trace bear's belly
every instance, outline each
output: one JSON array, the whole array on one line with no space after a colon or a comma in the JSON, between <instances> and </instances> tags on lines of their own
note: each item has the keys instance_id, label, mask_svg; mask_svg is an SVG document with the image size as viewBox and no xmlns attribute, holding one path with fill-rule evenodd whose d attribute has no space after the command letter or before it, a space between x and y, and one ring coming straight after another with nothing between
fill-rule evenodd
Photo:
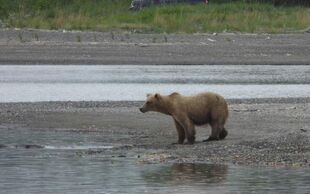
<instances>
[{"instance_id":1,"label":"bear's belly","mask_svg":"<svg viewBox=\"0 0 310 194\"><path fill-rule=\"evenodd\" d=\"M193 122L194 124L199 126L202 125L208 124L210 120L208 115L207 115L203 117L201 116L197 117L199 116L189 116L189 117Z\"/></svg>"}]
</instances>

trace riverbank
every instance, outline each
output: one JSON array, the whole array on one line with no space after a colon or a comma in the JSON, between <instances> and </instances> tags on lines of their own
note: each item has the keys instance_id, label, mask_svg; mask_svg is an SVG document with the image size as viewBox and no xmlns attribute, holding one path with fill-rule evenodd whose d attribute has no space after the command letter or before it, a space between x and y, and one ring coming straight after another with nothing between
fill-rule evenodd
<instances>
[{"instance_id":1,"label":"riverbank","mask_svg":"<svg viewBox=\"0 0 310 194\"><path fill-rule=\"evenodd\" d=\"M308 52L310 49L310 43L309 34L305 33L295 34L238 34L234 33L206 34L134 34L122 32L110 32L70 31L60 30L56 31L28 29L0 29L0 64L107 64L146 64L155 65L159 64L194 65L201 64L205 65L227 64L250 65L306 65L310 64L310 57Z\"/></svg>"},{"instance_id":2,"label":"riverbank","mask_svg":"<svg viewBox=\"0 0 310 194\"><path fill-rule=\"evenodd\" d=\"M16 142L10 142L19 148L30 149L44 149L45 145L59 146L61 145L53 145L54 139L49 142L39 142L38 138L33 139L25 132L51 133L55 136L63 137L87 135L91 136L89 145L94 145L93 139L99 142L98 146L116 146L111 149L89 149L82 151L75 151L78 156L92 155L96 157L105 156L130 158L139 163L205 163L232 164L252 166L276 166L309 167L310 157L310 118L310 99L254 99L250 100L229 100L230 108L230 117L226 127L229 133L225 140L205 143L200 141L207 138L211 128L197 127L197 142L193 145L171 145L178 139L171 118L157 113L142 114L137 109L143 102L49 102L27 103L0 103L0 130L4 133L24 133L21 137L11 136L20 140ZM74 138L69 141L75 145L80 142ZM0 148L6 150L8 145L2 144ZM6 137L4 142L10 141L10 137ZM23 145L17 144L24 141ZM30 139L23 139L29 136Z\"/></svg>"}]
</instances>

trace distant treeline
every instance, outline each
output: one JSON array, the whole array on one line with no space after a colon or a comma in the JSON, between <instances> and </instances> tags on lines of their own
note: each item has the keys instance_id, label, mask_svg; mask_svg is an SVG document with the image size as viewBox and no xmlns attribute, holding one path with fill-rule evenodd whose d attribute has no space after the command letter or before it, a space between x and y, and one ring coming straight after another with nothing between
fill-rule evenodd
<instances>
[{"instance_id":1,"label":"distant treeline","mask_svg":"<svg viewBox=\"0 0 310 194\"><path fill-rule=\"evenodd\" d=\"M295 31L302 31L309 28L310 20L310 8L302 5L309 5L309 0L210 0L208 5L202 3L194 4L184 3L185 0L172 0L176 2L184 2L166 6L153 6L134 12L128 9L133 0L0 0L0 27L7 27L49 29L84 30L107 31L122 30L137 33L205 33L219 32L278 33L283 33ZM82 41L78 37L77 41Z\"/></svg>"},{"instance_id":2,"label":"distant treeline","mask_svg":"<svg viewBox=\"0 0 310 194\"><path fill-rule=\"evenodd\" d=\"M28 8L37 10L48 9L52 6L58 6L56 7L65 6L70 6L70 4L78 5L78 4L82 5L87 4L97 4L101 6L101 5L106 4L110 4L125 5L129 6L132 0L78 0L0 0L0 15L6 14L8 10L20 9L22 5ZM209 0L209 3L219 3L236 2L259 3L270 3L278 6L283 5L297 5L310 6L310 0Z\"/></svg>"},{"instance_id":3,"label":"distant treeline","mask_svg":"<svg viewBox=\"0 0 310 194\"><path fill-rule=\"evenodd\" d=\"M99 10L101 11L106 9L109 11L114 8L118 9L121 7L127 8L131 2L131 0L0 0L0 16L7 16L12 13L16 13L21 12L20 14L24 14L26 13L31 14L41 12L53 12L55 8L67 10L70 12L77 12L82 9L89 12L93 11L95 14L99 14L95 11ZM97 8L94 11L94 5Z\"/></svg>"},{"instance_id":4,"label":"distant treeline","mask_svg":"<svg viewBox=\"0 0 310 194\"><path fill-rule=\"evenodd\" d=\"M273 4L278 6L281 5L299 5L310 6L310 0L248 0L246 1L253 2L269 2L273 3ZM217 0L213 0L215 1Z\"/></svg>"},{"instance_id":5,"label":"distant treeline","mask_svg":"<svg viewBox=\"0 0 310 194\"><path fill-rule=\"evenodd\" d=\"M131 4L132 0L0 0L0 17L6 17L11 13L26 12L30 13L34 11L36 12L41 11L47 11L52 8L65 8L69 7L71 11L74 10L80 10L80 6L85 6L86 8L90 8L94 5L102 8L100 9L105 9L105 7L110 10L114 7L116 8L123 7L126 9ZM310 6L310 0L209 0L209 3L238 3L242 2L247 3L270 3L277 6L282 6L282 5L286 6L295 5Z\"/></svg>"},{"instance_id":6,"label":"distant treeline","mask_svg":"<svg viewBox=\"0 0 310 194\"><path fill-rule=\"evenodd\" d=\"M310 0L209 0L210 4L212 2L220 3L235 2L239 2L241 1L251 3L272 3L272 4L277 6L286 5L286 6L291 5L297 5L310 6Z\"/></svg>"},{"instance_id":7,"label":"distant treeline","mask_svg":"<svg viewBox=\"0 0 310 194\"><path fill-rule=\"evenodd\" d=\"M103 9L107 8L109 11L115 7L116 8L122 7L126 10L133 0L0 0L0 17L7 17L11 13L25 12L30 13L41 11L47 11L52 8L70 8L70 10L80 10L80 6L85 6L87 10L87 8L93 8L93 4ZM234 2L238 3L242 2L249 3L270 3L274 5L280 6L284 5L286 6L295 5L310 6L310 0L209 0L209 3L234 3Z\"/></svg>"}]
</instances>

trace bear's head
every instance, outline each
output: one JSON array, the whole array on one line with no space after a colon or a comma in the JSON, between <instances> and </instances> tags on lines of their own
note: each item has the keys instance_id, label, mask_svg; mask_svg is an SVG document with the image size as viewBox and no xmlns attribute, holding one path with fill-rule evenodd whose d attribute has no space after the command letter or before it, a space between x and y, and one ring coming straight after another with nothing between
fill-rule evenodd
<instances>
[{"instance_id":1,"label":"bear's head","mask_svg":"<svg viewBox=\"0 0 310 194\"><path fill-rule=\"evenodd\" d=\"M145 103L144 104L141 108L138 109L143 113L150 111L160 112L160 111L162 104L161 102L162 98L160 94L156 93L157 94L147 94L147 98Z\"/></svg>"}]
</instances>

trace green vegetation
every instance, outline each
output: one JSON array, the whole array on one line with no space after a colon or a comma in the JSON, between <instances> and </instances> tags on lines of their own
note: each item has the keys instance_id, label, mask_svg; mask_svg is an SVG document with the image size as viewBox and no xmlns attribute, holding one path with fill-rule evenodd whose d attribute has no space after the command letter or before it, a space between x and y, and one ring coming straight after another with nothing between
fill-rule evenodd
<instances>
[{"instance_id":1,"label":"green vegetation","mask_svg":"<svg viewBox=\"0 0 310 194\"><path fill-rule=\"evenodd\" d=\"M135 12L128 10L131 0L25 0L0 0L0 26L21 28L26 27L34 28L55 29L80 30L93 30L104 31L123 30L146 33L155 32L163 33L186 32L186 33L205 32L240 31L238 32L262 32L277 33L305 29L310 26L310 8L299 6L275 6L271 3L259 3L247 0L234 1L224 0L219 1L213 0L208 5L200 4L193 5L187 4L179 4L160 6L154 6Z\"/></svg>"}]
</instances>

